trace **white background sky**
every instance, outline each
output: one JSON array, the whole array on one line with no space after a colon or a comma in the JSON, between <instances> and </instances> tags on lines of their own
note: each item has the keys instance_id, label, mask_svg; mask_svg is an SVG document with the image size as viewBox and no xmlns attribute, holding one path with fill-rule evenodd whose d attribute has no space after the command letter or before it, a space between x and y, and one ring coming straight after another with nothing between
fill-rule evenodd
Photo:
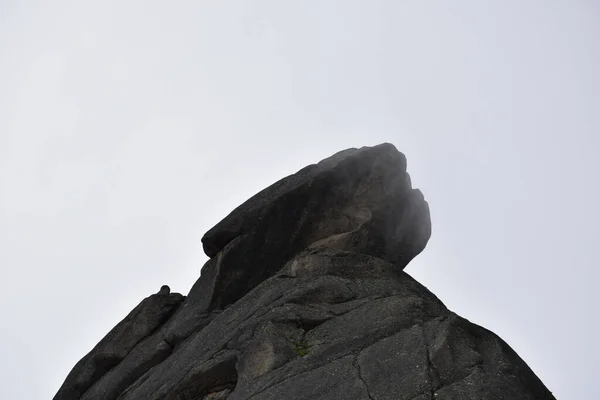
<instances>
[{"instance_id":1,"label":"white background sky","mask_svg":"<svg viewBox=\"0 0 600 400\"><path fill-rule=\"evenodd\" d=\"M248 197L282 177L345 148L389 142L406 154L413 184L423 190L432 210L433 234L427 249L406 269L459 314L496 332L508 342L560 399L598 399L599 274L598 154L600 126L600 3L594 0L392 1L63 1L0 0L0 265L2 269L0 336L0 399L50 399L75 363L142 299L166 284L186 295L206 260L199 241L205 232Z\"/></svg>"}]
</instances>

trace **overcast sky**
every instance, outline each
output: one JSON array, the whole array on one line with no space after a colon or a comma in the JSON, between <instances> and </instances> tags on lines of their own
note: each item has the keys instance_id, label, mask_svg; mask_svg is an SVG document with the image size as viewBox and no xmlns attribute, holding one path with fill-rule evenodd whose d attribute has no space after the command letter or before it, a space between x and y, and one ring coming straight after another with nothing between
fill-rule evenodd
<instances>
[{"instance_id":1,"label":"overcast sky","mask_svg":"<svg viewBox=\"0 0 600 400\"><path fill-rule=\"evenodd\" d=\"M434 232L426 250L405 269L455 312L496 332L518 352L559 399L600 399L598 380L599 232L598 159L600 124L600 3L594 0L336 1L58 1L0 0L0 262L4 284L0 296L4 316L0 320L0 399L51 399L74 364L141 300L165 284L186 295L206 260L199 240L205 232L245 199L282 177L345 148L389 142L406 154L414 186L422 189L431 207Z\"/></svg>"}]
</instances>

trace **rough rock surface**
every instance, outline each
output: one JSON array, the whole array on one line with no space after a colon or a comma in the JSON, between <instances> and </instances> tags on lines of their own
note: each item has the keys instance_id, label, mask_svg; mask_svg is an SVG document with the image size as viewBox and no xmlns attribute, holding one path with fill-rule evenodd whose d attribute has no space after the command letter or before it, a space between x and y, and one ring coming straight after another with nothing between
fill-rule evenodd
<instances>
[{"instance_id":1,"label":"rough rock surface","mask_svg":"<svg viewBox=\"0 0 600 400\"><path fill-rule=\"evenodd\" d=\"M389 144L343 151L278 182L249 199L208 232L202 241L209 260L186 299L166 288L146 299L74 367L56 396L55 400L191 400L346 399L384 400L483 399L551 399L555 398L518 355L499 337L449 311L438 298L402 270L425 247L431 232L428 206L419 190L412 189L405 157Z\"/></svg>"}]
</instances>

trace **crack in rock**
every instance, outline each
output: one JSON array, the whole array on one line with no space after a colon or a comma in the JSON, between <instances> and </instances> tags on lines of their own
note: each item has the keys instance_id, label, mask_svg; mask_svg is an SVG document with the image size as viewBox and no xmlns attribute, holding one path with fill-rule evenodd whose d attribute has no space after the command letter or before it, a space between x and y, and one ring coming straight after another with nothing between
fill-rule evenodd
<instances>
[{"instance_id":1,"label":"crack in rock","mask_svg":"<svg viewBox=\"0 0 600 400\"><path fill-rule=\"evenodd\" d=\"M430 394L431 398L434 398L436 394L435 394L442 386L438 371L434 365L431 358L430 347L425 332L424 325L420 325L420 328L423 340L426 357L428 373L429 377L431 381Z\"/></svg>"},{"instance_id":2,"label":"crack in rock","mask_svg":"<svg viewBox=\"0 0 600 400\"><path fill-rule=\"evenodd\" d=\"M365 388L365 389L370 400L375 400L375 399L371 393L367 383L363 377L362 372L360 365L360 363L358 359L359 355L356 355L354 361L354 366L356 367L359 380L364 384Z\"/></svg>"}]
</instances>

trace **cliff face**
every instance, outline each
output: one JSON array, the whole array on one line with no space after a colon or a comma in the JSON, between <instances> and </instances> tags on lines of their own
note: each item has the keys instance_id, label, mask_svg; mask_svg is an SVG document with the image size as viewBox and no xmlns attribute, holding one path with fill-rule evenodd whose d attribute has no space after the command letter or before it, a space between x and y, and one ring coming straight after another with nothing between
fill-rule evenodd
<instances>
[{"instance_id":1,"label":"cliff face","mask_svg":"<svg viewBox=\"0 0 600 400\"><path fill-rule=\"evenodd\" d=\"M167 287L144 300L73 368L54 400L158 400L369 399L373 400L396 399L550 399L554 398L519 356L495 334L462 318L447 309L439 299L402 270L424 248L431 234L429 210L421 192L411 187L404 156L391 145L385 144L376 147L346 150L279 181L245 202L207 233L202 240L206 253L210 258L187 297L170 293Z\"/></svg>"}]
</instances>

